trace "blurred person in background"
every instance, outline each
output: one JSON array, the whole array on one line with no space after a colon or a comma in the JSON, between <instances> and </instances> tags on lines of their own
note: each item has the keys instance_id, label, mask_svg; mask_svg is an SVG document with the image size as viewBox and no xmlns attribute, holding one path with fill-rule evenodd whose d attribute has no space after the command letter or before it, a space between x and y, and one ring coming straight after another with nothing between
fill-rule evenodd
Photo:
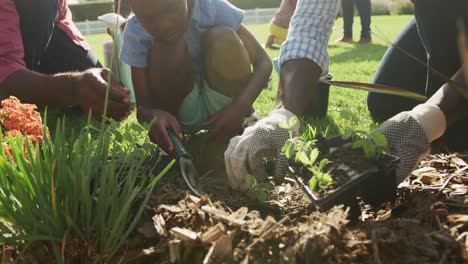
<instances>
[{"instance_id":1,"label":"blurred person in background","mask_svg":"<svg viewBox=\"0 0 468 264\"><path fill-rule=\"evenodd\" d=\"M341 7L343 19L344 36L338 41L342 42L351 43L353 42L353 24L355 8L356 7L360 16L361 26L361 32L360 39L358 44L367 44L371 43L371 31L370 27L371 23L371 0L341 0Z\"/></svg>"},{"instance_id":2,"label":"blurred person in background","mask_svg":"<svg viewBox=\"0 0 468 264\"><path fill-rule=\"evenodd\" d=\"M275 44L280 45L286 40L290 21L294 13L297 4L297 0L282 0L280 7L271 20L269 26L269 35L265 47L270 48Z\"/></svg>"}]
</instances>

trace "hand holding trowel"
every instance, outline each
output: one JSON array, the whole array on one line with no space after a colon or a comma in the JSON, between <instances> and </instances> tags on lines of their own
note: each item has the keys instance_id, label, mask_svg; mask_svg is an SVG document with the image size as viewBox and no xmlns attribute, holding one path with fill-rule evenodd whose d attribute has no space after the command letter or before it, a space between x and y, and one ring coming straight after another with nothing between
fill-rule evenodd
<instances>
[{"instance_id":1,"label":"hand holding trowel","mask_svg":"<svg viewBox=\"0 0 468 264\"><path fill-rule=\"evenodd\" d=\"M195 195L200 196L204 193L201 188L198 182L199 175L192 161L192 157L185 148L181 141L179 139L174 133L171 129L168 129L168 135L171 141L174 146L174 152L176 160L179 164L181 173L185 181L190 189Z\"/></svg>"}]
</instances>

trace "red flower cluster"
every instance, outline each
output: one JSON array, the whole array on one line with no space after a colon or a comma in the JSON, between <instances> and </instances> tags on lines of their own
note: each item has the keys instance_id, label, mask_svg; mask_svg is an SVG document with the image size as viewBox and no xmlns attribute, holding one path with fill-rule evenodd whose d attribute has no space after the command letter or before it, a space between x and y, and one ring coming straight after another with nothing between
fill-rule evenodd
<instances>
[{"instance_id":1,"label":"red flower cluster","mask_svg":"<svg viewBox=\"0 0 468 264\"><path fill-rule=\"evenodd\" d=\"M10 98L3 100L1 103L2 108L0 110L0 122L5 130L4 135L13 137L27 135L28 142L34 142L41 143L44 137L42 126L42 119L39 113L34 109L38 108L33 104L22 104L16 97L10 96Z\"/></svg>"}]
</instances>

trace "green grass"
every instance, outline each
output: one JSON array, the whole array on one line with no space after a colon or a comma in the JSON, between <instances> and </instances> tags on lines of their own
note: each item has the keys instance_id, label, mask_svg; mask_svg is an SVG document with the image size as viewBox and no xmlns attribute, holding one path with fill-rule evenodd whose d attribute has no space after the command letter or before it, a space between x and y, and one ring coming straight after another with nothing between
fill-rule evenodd
<instances>
[{"instance_id":1,"label":"green grass","mask_svg":"<svg viewBox=\"0 0 468 264\"><path fill-rule=\"evenodd\" d=\"M373 35L373 44L364 46L341 43L335 44L334 42L342 36L342 20L341 18L336 21L334 30L330 39L329 52L331 59L331 66L330 71L334 76L334 80L339 80L365 82L370 82L389 44ZM364 130L369 130L375 127L370 117L366 104L366 93L364 92L332 87L330 91L329 107L328 116L322 120L309 120L306 122L322 131L328 130L328 135L335 135L341 133L348 128L352 126ZM380 32L384 33L387 39L394 39L401 30L408 22L412 16L376 16L372 18L372 30L376 32ZM273 85L273 89L269 90L264 90L255 103L255 107L263 118L272 109L276 95L278 83L278 75L274 71L272 75ZM103 62L103 56L102 43L111 38L104 34L86 36L99 60ZM264 43L268 35L268 24L250 25L247 26L256 37L260 43ZM354 26L354 39L358 40L360 29L359 19L357 17ZM352 122L342 117L340 113L345 110L355 117L356 121ZM279 56L279 50L266 49L271 59Z\"/></svg>"}]
</instances>

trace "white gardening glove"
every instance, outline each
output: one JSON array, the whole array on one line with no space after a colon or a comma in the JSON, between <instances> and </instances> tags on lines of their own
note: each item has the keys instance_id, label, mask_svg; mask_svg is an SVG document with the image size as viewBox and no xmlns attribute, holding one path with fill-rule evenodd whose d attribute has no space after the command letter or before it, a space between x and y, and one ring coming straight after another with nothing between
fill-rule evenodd
<instances>
[{"instance_id":1,"label":"white gardening glove","mask_svg":"<svg viewBox=\"0 0 468 264\"><path fill-rule=\"evenodd\" d=\"M430 143L444 134L446 127L446 119L444 114L439 107L427 103L418 105L412 110L398 114L385 122L379 127L378 131L386 136L388 143L390 154L394 155L400 158L400 164L397 170L397 183L401 182L414 170L418 163L428 155L430 151Z\"/></svg>"},{"instance_id":2,"label":"white gardening glove","mask_svg":"<svg viewBox=\"0 0 468 264\"><path fill-rule=\"evenodd\" d=\"M251 174L259 180L263 180L267 178L267 174L263 162L264 157L275 157L275 167L274 176L284 176L286 169L286 158L281 152L281 148L289 137L288 131L278 126L282 122L287 124L290 119L297 116L285 109L278 109L272 111L268 116L249 128L245 129L244 133L231 139L228 147L224 154L228 180L232 188L239 190L245 191L249 188L245 180L247 174ZM297 134L299 129L299 121L293 126L293 133Z\"/></svg>"}]
</instances>

